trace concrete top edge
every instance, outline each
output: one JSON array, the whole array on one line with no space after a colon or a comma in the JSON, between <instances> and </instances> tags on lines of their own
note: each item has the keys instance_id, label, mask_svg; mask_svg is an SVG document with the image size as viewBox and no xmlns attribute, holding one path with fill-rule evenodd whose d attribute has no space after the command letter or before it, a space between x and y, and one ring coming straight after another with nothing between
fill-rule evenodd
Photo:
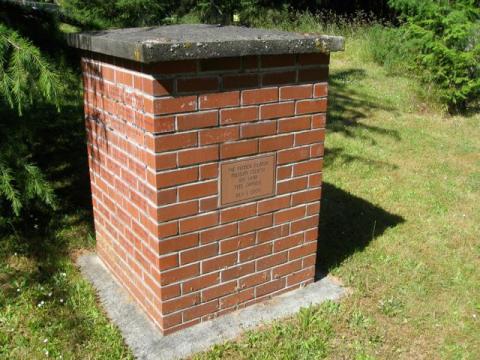
<instances>
[{"instance_id":1,"label":"concrete top edge","mask_svg":"<svg viewBox=\"0 0 480 360\"><path fill-rule=\"evenodd\" d=\"M70 46L89 51L144 63L192 59L201 59L255 55L311 53L326 53L344 50L344 38L339 36L333 36L313 34L306 34L233 26L223 26L199 24L193 25L174 25L154 27L132 28L68 34L67 41Z\"/></svg>"}]
</instances>

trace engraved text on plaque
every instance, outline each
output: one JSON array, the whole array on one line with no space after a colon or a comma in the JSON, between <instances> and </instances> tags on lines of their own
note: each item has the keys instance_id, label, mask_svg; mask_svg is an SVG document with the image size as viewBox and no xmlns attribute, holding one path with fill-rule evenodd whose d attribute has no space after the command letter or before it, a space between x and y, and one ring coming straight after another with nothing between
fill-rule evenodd
<instances>
[{"instance_id":1,"label":"engraved text on plaque","mask_svg":"<svg viewBox=\"0 0 480 360\"><path fill-rule=\"evenodd\" d=\"M234 204L244 202L248 200L257 199L269 196L274 195L275 191L275 155L269 155L248 159L221 164L221 205Z\"/></svg>"}]
</instances>

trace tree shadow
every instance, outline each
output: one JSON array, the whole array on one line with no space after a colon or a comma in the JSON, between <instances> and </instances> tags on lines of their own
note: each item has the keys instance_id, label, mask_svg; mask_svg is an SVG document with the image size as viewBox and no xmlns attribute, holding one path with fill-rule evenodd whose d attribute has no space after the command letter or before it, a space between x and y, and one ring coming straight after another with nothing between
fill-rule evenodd
<instances>
[{"instance_id":1,"label":"tree shadow","mask_svg":"<svg viewBox=\"0 0 480 360\"><path fill-rule=\"evenodd\" d=\"M331 73L329 79L329 103L327 116L328 120L327 126L329 131L334 132L340 132L349 137L359 137L373 144L377 143L372 135L389 136L396 140L400 140L400 136L398 132L394 130L386 129L377 126L366 124L361 121L368 118L373 110L383 110L391 112L395 112L395 108L387 105L379 98L356 89L352 84L359 83L366 78L365 70L352 68L345 70ZM365 131L358 131L359 129Z\"/></svg>"},{"instance_id":2,"label":"tree shadow","mask_svg":"<svg viewBox=\"0 0 480 360\"><path fill-rule=\"evenodd\" d=\"M363 250L369 243L389 229L402 223L406 220L401 216L390 213L379 207L374 205L367 201L351 194L329 183L323 183L322 188L322 200L320 216L316 277L319 279L336 267L355 252Z\"/></svg>"},{"instance_id":3,"label":"tree shadow","mask_svg":"<svg viewBox=\"0 0 480 360\"><path fill-rule=\"evenodd\" d=\"M338 161L344 164L349 164L354 162L358 162L363 164L377 168L386 168L390 170L398 169L398 166L384 161L371 159L361 156L349 154L343 149L339 147L326 147L325 150L324 160L324 164L325 168L328 168Z\"/></svg>"}]
</instances>

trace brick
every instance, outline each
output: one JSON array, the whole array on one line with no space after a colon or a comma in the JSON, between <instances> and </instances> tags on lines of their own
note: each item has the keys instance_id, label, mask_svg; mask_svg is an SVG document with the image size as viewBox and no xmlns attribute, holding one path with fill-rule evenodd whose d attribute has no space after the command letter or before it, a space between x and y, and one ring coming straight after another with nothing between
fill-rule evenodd
<instances>
[{"instance_id":1,"label":"brick","mask_svg":"<svg viewBox=\"0 0 480 360\"><path fill-rule=\"evenodd\" d=\"M312 160L311 160L295 164L293 170L294 176L299 176L316 172L318 172L322 171L323 165L323 159L314 159Z\"/></svg>"},{"instance_id":2,"label":"brick","mask_svg":"<svg viewBox=\"0 0 480 360\"><path fill-rule=\"evenodd\" d=\"M220 242L220 254L222 254L234 251L251 246L255 244L255 235L253 233L245 235L236 237L224 240Z\"/></svg>"},{"instance_id":3,"label":"brick","mask_svg":"<svg viewBox=\"0 0 480 360\"><path fill-rule=\"evenodd\" d=\"M153 164L150 164L152 169L157 170L165 170L175 168L177 165L177 158L175 153L171 153L167 154L152 154L153 160Z\"/></svg>"},{"instance_id":4,"label":"brick","mask_svg":"<svg viewBox=\"0 0 480 360\"><path fill-rule=\"evenodd\" d=\"M184 311L183 315L184 321L188 321L205 315L207 314L211 314L218 310L219 307L218 300L214 300L214 301L206 303L196 306Z\"/></svg>"},{"instance_id":5,"label":"brick","mask_svg":"<svg viewBox=\"0 0 480 360\"><path fill-rule=\"evenodd\" d=\"M220 113L220 124L224 125L229 124L234 124L244 122L248 122L258 120L258 107L240 107L242 108L222 109Z\"/></svg>"},{"instance_id":6,"label":"brick","mask_svg":"<svg viewBox=\"0 0 480 360\"><path fill-rule=\"evenodd\" d=\"M218 176L218 165L219 164L215 163L213 164L209 164L200 166L200 180L204 180L208 179L215 178Z\"/></svg>"},{"instance_id":7,"label":"brick","mask_svg":"<svg viewBox=\"0 0 480 360\"><path fill-rule=\"evenodd\" d=\"M239 138L239 127L235 126L235 127L220 128L216 128L203 130L199 132L200 145L204 145L224 142L236 140Z\"/></svg>"},{"instance_id":8,"label":"brick","mask_svg":"<svg viewBox=\"0 0 480 360\"><path fill-rule=\"evenodd\" d=\"M200 268L198 263L178 268L164 272L162 274L160 278L160 282L162 286L167 285L174 283L197 276L200 272Z\"/></svg>"},{"instance_id":9,"label":"brick","mask_svg":"<svg viewBox=\"0 0 480 360\"><path fill-rule=\"evenodd\" d=\"M259 285L256 289L256 297L260 297L282 289L285 285L285 279L281 278L265 284Z\"/></svg>"},{"instance_id":10,"label":"brick","mask_svg":"<svg viewBox=\"0 0 480 360\"><path fill-rule=\"evenodd\" d=\"M124 71L121 71L115 70L115 74L116 82L126 86L128 87L132 87L133 85L133 75Z\"/></svg>"},{"instance_id":11,"label":"brick","mask_svg":"<svg viewBox=\"0 0 480 360\"><path fill-rule=\"evenodd\" d=\"M237 235L238 233L237 228L237 224L235 223L221 226L211 229L200 232L200 243L204 244L216 241Z\"/></svg>"},{"instance_id":12,"label":"brick","mask_svg":"<svg viewBox=\"0 0 480 360\"><path fill-rule=\"evenodd\" d=\"M277 183L277 194L283 194L297 191L302 190L307 188L308 184L308 179L307 177L303 177L301 178L297 178Z\"/></svg>"},{"instance_id":13,"label":"brick","mask_svg":"<svg viewBox=\"0 0 480 360\"><path fill-rule=\"evenodd\" d=\"M259 87L259 76L256 74L242 74L238 75L223 75L223 89L237 89L242 88Z\"/></svg>"},{"instance_id":14,"label":"brick","mask_svg":"<svg viewBox=\"0 0 480 360\"><path fill-rule=\"evenodd\" d=\"M115 71L113 68L106 66L102 66L101 69L101 77L105 80L112 82L116 81L115 80Z\"/></svg>"},{"instance_id":15,"label":"brick","mask_svg":"<svg viewBox=\"0 0 480 360\"><path fill-rule=\"evenodd\" d=\"M321 99L307 100L302 100L297 102L296 107L296 114L298 115L303 114L318 113L325 112L327 109L327 100L323 98L319 98Z\"/></svg>"},{"instance_id":16,"label":"brick","mask_svg":"<svg viewBox=\"0 0 480 360\"><path fill-rule=\"evenodd\" d=\"M289 260L291 260L306 256L313 254L315 254L317 249L317 243L315 242L312 242L305 244L300 247L289 250Z\"/></svg>"},{"instance_id":17,"label":"brick","mask_svg":"<svg viewBox=\"0 0 480 360\"><path fill-rule=\"evenodd\" d=\"M242 105L249 105L262 104L270 102L274 102L278 101L278 88L273 87L271 88L262 88L258 89L246 90L242 91Z\"/></svg>"},{"instance_id":18,"label":"brick","mask_svg":"<svg viewBox=\"0 0 480 360\"><path fill-rule=\"evenodd\" d=\"M177 197L177 193L176 189L170 189L166 190L163 190L157 191L157 205L165 205L170 204L176 202Z\"/></svg>"},{"instance_id":19,"label":"brick","mask_svg":"<svg viewBox=\"0 0 480 360\"><path fill-rule=\"evenodd\" d=\"M190 132L188 133L183 133L168 135L163 135L155 137L155 151L158 152L169 151L174 150L191 147L197 144L197 132Z\"/></svg>"},{"instance_id":20,"label":"brick","mask_svg":"<svg viewBox=\"0 0 480 360\"><path fill-rule=\"evenodd\" d=\"M162 311L164 314L168 314L175 311L190 307L199 303L200 299L198 294L192 294L183 297L174 299L175 300L167 301L162 303Z\"/></svg>"},{"instance_id":21,"label":"brick","mask_svg":"<svg viewBox=\"0 0 480 360\"><path fill-rule=\"evenodd\" d=\"M321 190L320 188L316 188L298 193L292 194L292 206L293 206L310 202L318 200L320 200L321 194Z\"/></svg>"},{"instance_id":22,"label":"brick","mask_svg":"<svg viewBox=\"0 0 480 360\"><path fill-rule=\"evenodd\" d=\"M166 116L154 118L154 117L145 116L144 118L146 130L155 133L160 133L173 132L175 129L175 116Z\"/></svg>"},{"instance_id":23,"label":"brick","mask_svg":"<svg viewBox=\"0 0 480 360\"><path fill-rule=\"evenodd\" d=\"M177 80L177 92L196 92L211 91L218 90L219 86L219 78L215 77L203 77L199 78L181 78Z\"/></svg>"},{"instance_id":24,"label":"brick","mask_svg":"<svg viewBox=\"0 0 480 360\"><path fill-rule=\"evenodd\" d=\"M291 66L295 65L295 55L291 54L284 54L280 55L262 55L260 59L262 68L276 67L280 67Z\"/></svg>"},{"instance_id":25,"label":"brick","mask_svg":"<svg viewBox=\"0 0 480 360\"><path fill-rule=\"evenodd\" d=\"M308 230L306 229L317 228L319 225L319 217L317 214L316 216L308 217L291 223L291 233L293 234L298 232Z\"/></svg>"},{"instance_id":26,"label":"brick","mask_svg":"<svg viewBox=\"0 0 480 360\"><path fill-rule=\"evenodd\" d=\"M313 144L310 148L310 155L312 158L317 157L323 157L324 153L324 144L322 143L320 144Z\"/></svg>"},{"instance_id":27,"label":"brick","mask_svg":"<svg viewBox=\"0 0 480 360\"><path fill-rule=\"evenodd\" d=\"M161 288L161 300L167 300L179 297L181 294L181 288L179 284L174 284L176 285L173 285Z\"/></svg>"},{"instance_id":28,"label":"brick","mask_svg":"<svg viewBox=\"0 0 480 360\"><path fill-rule=\"evenodd\" d=\"M256 204L250 204L252 205L247 205L231 208L226 209L221 211L220 216L220 221L222 224L250 217L256 215Z\"/></svg>"},{"instance_id":29,"label":"brick","mask_svg":"<svg viewBox=\"0 0 480 360\"><path fill-rule=\"evenodd\" d=\"M245 233L263 228L270 226L273 224L273 218L271 214L268 214L260 216L254 218L241 221L238 225L240 234Z\"/></svg>"},{"instance_id":30,"label":"brick","mask_svg":"<svg viewBox=\"0 0 480 360\"><path fill-rule=\"evenodd\" d=\"M219 159L219 146L217 145L210 146L190 149L178 152L178 166L187 166L206 162L215 161Z\"/></svg>"},{"instance_id":31,"label":"brick","mask_svg":"<svg viewBox=\"0 0 480 360\"><path fill-rule=\"evenodd\" d=\"M274 254L258 260L256 261L257 271L261 271L272 267L286 262L288 259L288 252L283 252L275 254Z\"/></svg>"},{"instance_id":32,"label":"brick","mask_svg":"<svg viewBox=\"0 0 480 360\"><path fill-rule=\"evenodd\" d=\"M266 73L262 75L262 85L265 86L279 85L292 84L296 82L296 72L294 71L281 71L283 72Z\"/></svg>"},{"instance_id":33,"label":"brick","mask_svg":"<svg viewBox=\"0 0 480 360\"><path fill-rule=\"evenodd\" d=\"M243 62L243 68L249 70L257 70L259 66L259 64L260 56L256 55L251 55L253 56L245 56L242 58Z\"/></svg>"},{"instance_id":34,"label":"brick","mask_svg":"<svg viewBox=\"0 0 480 360\"><path fill-rule=\"evenodd\" d=\"M326 83L319 83L314 85L314 97L326 97L328 94L328 84Z\"/></svg>"},{"instance_id":35,"label":"brick","mask_svg":"<svg viewBox=\"0 0 480 360\"><path fill-rule=\"evenodd\" d=\"M218 247L216 243L215 243L204 246L198 247L193 249L187 250L180 253L180 261L181 265L189 264L190 263L195 262L211 257L218 255Z\"/></svg>"},{"instance_id":36,"label":"brick","mask_svg":"<svg viewBox=\"0 0 480 360\"><path fill-rule=\"evenodd\" d=\"M307 206L307 215L314 215L319 213L320 207L320 201L319 201L312 203Z\"/></svg>"},{"instance_id":37,"label":"brick","mask_svg":"<svg viewBox=\"0 0 480 360\"><path fill-rule=\"evenodd\" d=\"M175 222L163 223L159 225L158 224L157 236L161 238L165 238L171 236L177 235L178 233L178 225L176 221Z\"/></svg>"},{"instance_id":38,"label":"brick","mask_svg":"<svg viewBox=\"0 0 480 360\"><path fill-rule=\"evenodd\" d=\"M173 92L173 81L169 79L142 78L142 91L150 95L157 96L166 96Z\"/></svg>"},{"instance_id":39,"label":"brick","mask_svg":"<svg viewBox=\"0 0 480 360\"><path fill-rule=\"evenodd\" d=\"M206 275L197 277L197 278L185 281L182 285L182 290L184 294L188 294L188 293L196 291L218 284L220 281L220 273L213 273Z\"/></svg>"},{"instance_id":40,"label":"brick","mask_svg":"<svg viewBox=\"0 0 480 360\"><path fill-rule=\"evenodd\" d=\"M248 124L241 126L241 137L244 138L260 137L264 136L273 135L277 132L277 121L271 121L269 122L263 122L252 124Z\"/></svg>"},{"instance_id":41,"label":"brick","mask_svg":"<svg viewBox=\"0 0 480 360\"><path fill-rule=\"evenodd\" d=\"M231 92L226 92L218 93L203 95L199 97L199 108L202 109L223 108L226 107L238 106L240 103L240 95L239 91L233 91Z\"/></svg>"},{"instance_id":42,"label":"brick","mask_svg":"<svg viewBox=\"0 0 480 360\"><path fill-rule=\"evenodd\" d=\"M236 290L237 286L237 281L232 281L234 282L224 283L202 291L202 301L209 301L218 298L222 296L228 295L232 293Z\"/></svg>"},{"instance_id":43,"label":"brick","mask_svg":"<svg viewBox=\"0 0 480 360\"><path fill-rule=\"evenodd\" d=\"M287 278L287 286L291 286L308 280L313 280L313 279L315 275L315 269L312 267L305 269L293 274L289 275Z\"/></svg>"},{"instance_id":44,"label":"brick","mask_svg":"<svg viewBox=\"0 0 480 360\"><path fill-rule=\"evenodd\" d=\"M297 261L290 262L279 266L272 269L272 278L275 279L286 276L302 269L302 260L295 260Z\"/></svg>"},{"instance_id":45,"label":"brick","mask_svg":"<svg viewBox=\"0 0 480 360\"><path fill-rule=\"evenodd\" d=\"M300 117L295 117L284 119L278 121L278 132L281 133L293 132L298 131L310 129L311 125L311 117L309 116L304 116Z\"/></svg>"},{"instance_id":46,"label":"brick","mask_svg":"<svg viewBox=\"0 0 480 360\"><path fill-rule=\"evenodd\" d=\"M288 235L289 233L288 224L278 226L262 230L258 232L257 233L257 243L261 243L265 242Z\"/></svg>"},{"instance_id":47,"label":"brick","mask_svg":"<svg viewBox=\"0 0 480 360\"><path fill-rule=\"evenodd\" d=\"M279 90L280 98L281 102L283 100L295 100L302 99L311 98L313 93L313 87L310 83L305 85L298 85L281 87Z\"/></svg>"},{"instance_id":48,"label":"brick","mask_svg":"<svg viewBox=\"0 0 480 360\"><path fill-rule=\"evenodd\" d=\"M319 129L317 130L312 130L300 133L295 134L295 144L296 146L309 144L323 142L325 139L325 130L323 129Z\"/></svg>"},{"instance_id":49,"label":"brick","mask_svg":"<svg viewBox=\"0 0 480 360\"><path fill-rule=\"evenodd\" d=\"M295 103L291 102L286 102L284 103L280 103L261 105L260 108L260 118L261 120L278 118L290 116L295 113Z\"/></svg>"},{"instance_id":50,"label":"brick","mask_svg":"<svg viewBox=\"0 0 480 360\"><path fill-rule=\"evenodd\" d=\"M201 199L200 202L200 211L203 212L210 211L214 210L218 208L218 198L217 196L213 196L215 197Z\"/></svg>"},{"instance_id":51,"label":"brick","mask_svg":"<svg viewBox=\"0 0 480 360\"><path fill-rule=\"evenodd\" d=\"M182 323L182 317L181 313L176 313L167 316L163 316L162 319L162 329L167 329L175 326Z\"/></svg>"},{"instance_id":52,"label":"brick","mask_svg":"<svg viewBox=\"0 0 480 360\"><path fill-rule=\"evenodd\" d=\"M249 262L251 263L242 264L238 266L232 267L221 272L221 277L222 281L227 281L241 277L255 272L255 263L253 262Z\"/></svg>"},{"instance_id":53,"label":"brick","mask_svg":"<svg viewBox=\"0 0 480 360\"><path fill-rule=\"evenodd\" d=\"M258 214L260 215L266 213L271 212L291 206L290 205L290 195L286 196L280 197L277 197L258 202Z\"/></svg>"},{"instance_id":54,"label":"brick","mask_svg":"<svg viewBox=\"0 0 480 360\"><path fill-rule=\"evenodd\" d=\"M312 115L312 129L321 128L325 128L326 124L326 115L324 114L316 114Z\"/></svg>"},{"instance_id":55,"label":"brick","mask_svg":"<svg viewBox=\"0 0 480 360\"><path fill-rule=\"evenodd\" d=\"M315 81L322 82L327 81L328 77L328 67L318 67L320 68L316 68L300 69L298 72L298 81L301 82L311 82Z\"/></svg>"},{"instance_id":56,"label":"brick","mask_svg":"<svg viewBox=\"0 0 480 360\"><path fill-rule=\"evenodd\" d=\"M170 269L178 266L179 264L178 258L178 254L173 254L165 256L164 256L159 259L159 270L162 271Z\"/></svg>"},{"instance_id":57,"label":"brick","mask_svg":"<svg viewBox=\"0 0 480 360\"><path fill-rule=\"evenodd\" d=\"M272 251L272 244L270 243L265 243L247 249L241 250L239 254L239 258L241 262L245 262L251 260L270 254Z\"/></svg>"},{"instance_id":58,"label":"brick","mask_svg":"<svg viewBox=\"0 0 480 360\"><path fill-rule=\"evenodd\" d=\"M226 296L220 299L220 307L221 309L233 307L243 303L254 298L254 289L247 289L232 295Z\"/></svg>"},{"instance_id":59,"label":"brick","mask_svg":"<svg viewBox=\"0 0 480 360\"><path fill-rule=\"evenodd\" d=\"M307 146L305 147L301 147L285 150L278 152L277 157L277 164L281 165L284 164L292 163L309 159L310 157L310 148L311 147Z\"/></svg>"},{"instance_id":60,"label":"brick","mask_svg":"<svg viewBox=\"0 0 480 360\"><path fill-rule=\"evenodd\" d=\"M195 181L198 179L198 170L197 166L192 168L180 169L179 170L171 171L160 173L156 175L156 185L158 189L187 183Z\"/></svg>"},{"instance_id":61,"label":"brick","mask_svg":"<svg viewBox=\"0 0 480 360\"><path fill-rule=\"evenodd\" d=\"M235 70L240 69L242 62L240 57L222 57L224 58L212 59L204 59L200 60L200 67L201 71L210 71L231 70Z\"/></svg>"},{"instance_id":62,"label":"brick","mask_svg":"<svg viewBox=\"0 0 480 360\"><path fill-rule=\"evenodd\" d=\"M309 178L308 185L310 188L317 187L321 186L322 182L322 173L314 173L310 175L309 174Z\"/></svg>"},{"instance_id":63,"label":"brick","mask_svg":"<svg viewBox=\"0 0 480 360\"><path fill-rule=\"evenodd\" d=\"M321 64L328 65L329 63L330 56L329 54L321 53L312 53L308 54L299 54L298 57L298 64L301 65L317 65Z\"/></svg>"},{"instance_id":64,"label":"brick","mask_svg":"<svg viewBox=\"0 0 480 360\"><path fill-rule=\"evenodd\" d=\"M194 60L183 60L181 61L168 61L155 63L144 65L144 70L148 73L167 74L188 73L197 72L197 62Z\"/></svg>"},{"instance_id":65,"label":"brick","mask_svg":"<svg viewBox=\"0 0 480 360\"><path fill-rule=\"evenodd\" d=\"M218 181L209 181L207 182L202 182L184 186L178 189L179 199L181 201L189 200L213 195L217 194L218 188Z\"/></svg>"},{"instance_id":66,"label":"brick","mask_svg":"<svg viewBox=\"0 0 480 360\"><path fill-rule=\"evenodd\" d=\"M180 220L180 233L185 233L199 230L214 226L218 224L218 212L213 212L215 213L211 213L203 215L198 215L194 217Z\"/></svg>"},{"instance_id":67,"label":"brick","mask_svg":"<svg viewBox=\"0 0 480 360\"><path fill-rule=\"evenodd\" d=\"M181 131L190 130L209 127L216 126L218 123L218 111L207 111L205 112L201 112L181 115L177 115L177 120L178 130Z\"/></svg>"},{"instance_id":68,"label":"brick","mask_svg":"<svg viewBox=\"0 0 480 360\"><path fill-rule=\"evenodd\" d=\"M302 233L293 235L280 239L279 239L274 242L273 249L274 253L278 252L294 247L298 246L302 244L304 240L304 235L305 234Z\"/></svg>"},{"instance_id":69,"label":"brick","mask_svg":"<svg viewBox=\"0 0 480 360\"><path fill-rule=\"evenodd\" d=\"M266 282L270 280L270 273L269 271L266 271L262 272L258 272L256 273L243 278L239 279L239 288L242 289L249 288Z\"/></svg>"},{"instance_id":70,"label":"brick","mask_svg":"<svg viewBox=\"0 0 480 360\"><path fill-rule=\"evenodd\" d=\"M167 221L184 217L194 215L198 213L198 201L191 201L189 202L179 203L166 206L161 208L157 210L157 217L158 221Z\"/></svg>"},{"instance_id":71,"label":"brick","mask_svg":"<svg viewBox=\"0 0 480 360\"><path fill-rule=\"evenodd\" d=\"M287 210L282 210L274 214L274 223L275 225L284 223L299 219L305 215L306 207L304 206L299 206L301 207L286 209Z\"/></svg>"},{"instance_id":72,"label":"brick","mask_svg":"<svg viewBox=\"0 0 480 360\"><path fill-rule=\"evenodd\" d=\"M263 138L259 140L259 152L268 152L273 151L290 148L294 142L294 135L290 134L285 135Z\"/></svg>"},{"instance_id":73,"label":"brick","mask_svg":"<svg viewBox=\"0 0 480 360\"><path fill-rule=\"evenodd\" d=\"M203 261L202 264L202 272L203 274L222 269L225 269L237 263L237 254L235 253L230 253L232 254L228 254L211 259Z\"/></svg>"},{"instance_id":74,"label":"brick","mask_svg":"<svg viewBox=\"0 0 480 360\"><path fill-rule=\"evenodd\" d=\"M292 165L287 165L289 166L277 166L277 181L283 180L291 177L292 173L292 169L293 169Z\"/></svg>"},{"instance_id":75,"label":"brick","mask_svg":"<svg viewBox=\"0 0 480 360\"><path fill-rule=\"evenodd\" d=\"M244 156L247 155L256 154L258 151L258 140L249 140L245 141L237 142L225 144L221 144L220 149L220 155L221 159L225 159Z\"/></svg>"},{"instance_id":76,"label":"brick","mask_svg":"<svg viewBox=\"0 0 480 360\"><path fill-rule=\"evenodd\" d=\"M160 255L187 249L198 245L199 239L198 234L187 234L189 235L184 235L169 239L160 241L159 246L159 253Z\"/></svg>"},{"instance_id":77,"label":"brick","mask_svg":"<svg viewBox=\"0 0 480 360\"><path fill-rule=\"evenodd\" d=\"M174 332L179 331L186 328L193 326L201 322L201 319L198 318L193 320L185 322L184 322L181 324L168 328L164 328L163 331L163 335L166 336ZM176 315L178 314L173 314Z\"/></svg>"},{"instance_id":78,"label":"brick","mask_svg":"<svg viewBox=\"0 0 480 360\"><path fill-rule=\"evenodd\" d=\"M316 254L312 254L312 255L305 257L302 260L302 267L305 268L311 266L315 267L316 263L316 258L317 258Z\"/></svg>"},{"instance_id":79,"label":"brick","mask_svg":"<svg viewBox=\"0 0 480 360\"><path fill-rule=\"evenodd\" d=\"M154 113L159 115L164 114L181 113L196 110L197 104L197 100L196 96L186 96L184 97L162 98L154 99L154 107L153 109Z\"/></svg>"}]
</instances>

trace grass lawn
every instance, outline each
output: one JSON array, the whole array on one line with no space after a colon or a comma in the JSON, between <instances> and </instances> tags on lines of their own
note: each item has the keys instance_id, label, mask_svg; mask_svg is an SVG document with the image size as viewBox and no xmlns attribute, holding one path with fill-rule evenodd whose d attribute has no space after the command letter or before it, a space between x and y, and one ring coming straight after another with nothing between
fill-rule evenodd
<instances>
[{"instance_id":1,"label":"grass lawn","mask_svg":"<svg viewBox=\"0 0 480 360\"><path fill-rule=\"evenodd\" d=\"M260 331L249 332L236 342L227 343L195 357L199 359L383 359L479 359L480 348L480 115L447 117L418 98L418 84L406 77L388 77L382 68L362 59L362 38L347 39L347 51L332 55L329 121L327 139L320 230L319 266L339 278L352 292L340 302L302 310L296 317L279 322ZM17 359L34 359L46 357L69 359L127 359L133 357L124 345L117 329L109 323L98 304L93 289L81 278L71 259L79 252L94 245L87 202L78 208L71 206L49 224L45 232L35 232L35 217L31 220L32 234L28 240L9 234L0 239L0 358ZM64 193L80 193L75 182L58 182Z\"/></svg>"}]
</instances>

